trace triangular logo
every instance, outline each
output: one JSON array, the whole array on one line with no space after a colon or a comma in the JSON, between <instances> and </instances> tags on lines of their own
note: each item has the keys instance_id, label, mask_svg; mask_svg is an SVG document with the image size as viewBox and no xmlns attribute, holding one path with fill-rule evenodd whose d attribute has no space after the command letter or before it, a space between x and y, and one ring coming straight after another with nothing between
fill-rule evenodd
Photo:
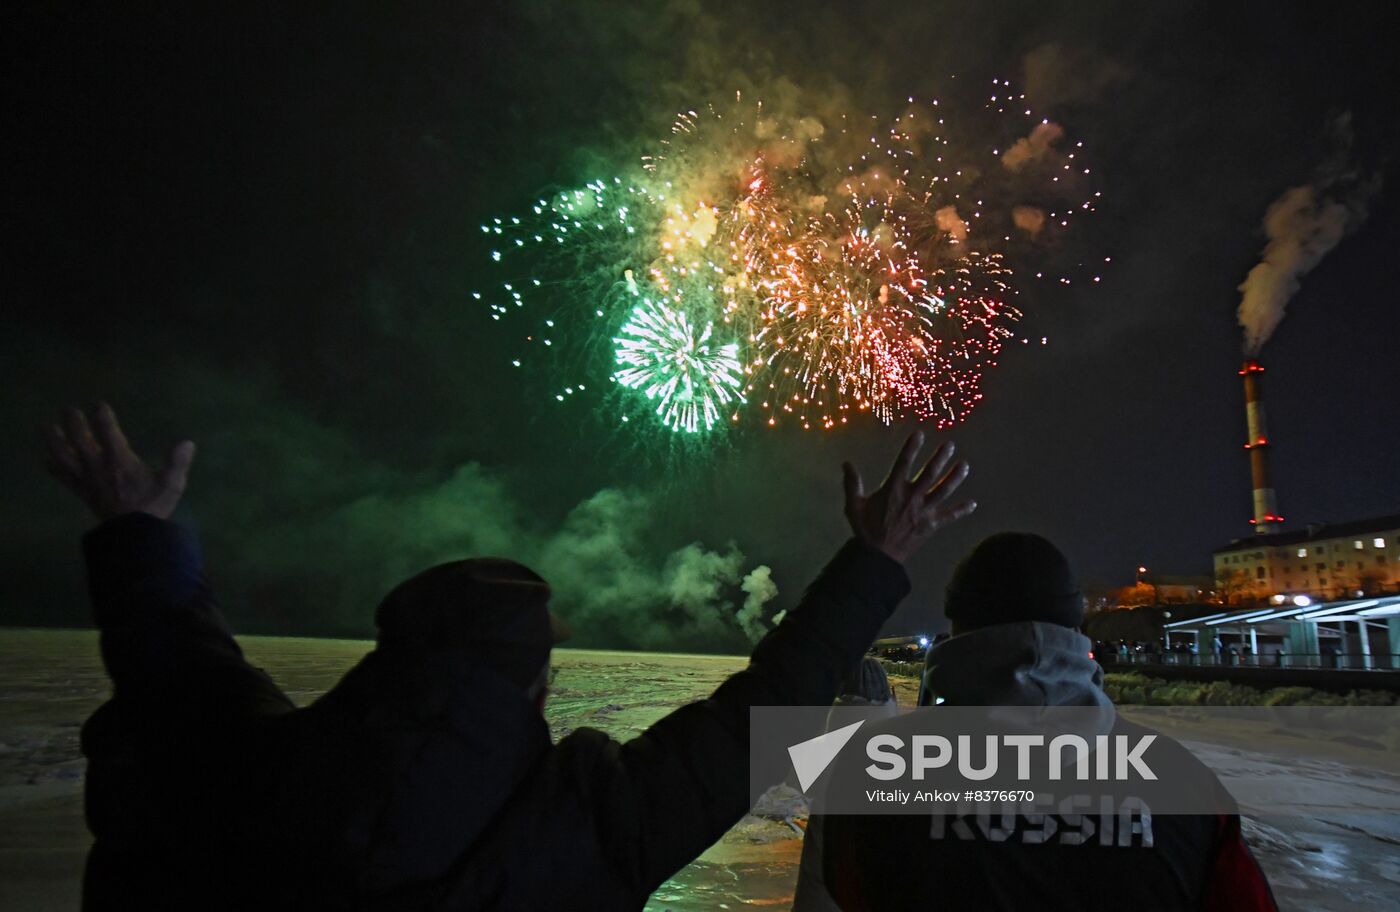
<instances>
[{"instance_id":1,"label":"triangular logo","mask_svg":"<svg viewBox=\"0 0 1400 912\"><path fill-rule=\"evenodd\" d=\"M822 774L860 727L864 724L862 720L789 747L788 751L802 791L806 791Z\"/></svg>"}]
</instances>

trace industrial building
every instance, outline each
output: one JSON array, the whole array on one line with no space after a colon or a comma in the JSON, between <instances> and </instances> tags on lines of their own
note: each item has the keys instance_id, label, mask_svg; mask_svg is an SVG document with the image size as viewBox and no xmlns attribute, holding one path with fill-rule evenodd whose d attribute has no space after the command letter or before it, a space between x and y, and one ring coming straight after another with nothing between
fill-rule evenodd
<instances>
[{"instance_id":1,"label":"industrial building","mask_svg":"<svg viewBox=\"0 0 1400 912\"><path fill-rule=\"evenodd\" d=\"M1263 604L1276 596L1305 596L1314 601L1337 600L1400 593L1400 514L1336 524L1315 524L1299 530L1266 534L1239 539L1214 552L1214 574L1218 599L1229 605Z\"/></svg>"},{"instance_id":2,"label":"industrial building","mask_svg":"<svg viewBox=\"0 0 1400 912\"><path fill-rule=\"evenodd\" d=\"M1260 605L1303 597L1311 602L1360 598L1400 593L1400 514L1337 524L1318 523L1299 530L1284 532L1267 460L1271 445L1267 430L1262 393L1263 368L1257 360L1247 359L1238 372L1243 381L1247 435L1244 446L1250 461L1254 535L1236 540L1214 552L1215 599L1229 605Z\"/></svg>"},{"instance_id":3,"label":"industrial building","mask_svg":"<svg viewBox=\"0 0 1400 912\"><path fill-rule=\"evenodd\" d=\"M1251 358L1238 371L1243 380L1247 428L1246 448L1251 472L1254 535L1236 540L1214 552L1214 600L1227 610L1164 624L1165 643L1190 645L1193 662L1294 667L1400 669L1400 514L1340 523L1319 523L1284 532L1267 460L1271 444L1266 428L1261 379L1265 368Z\"/></svg>"}]
</instances>

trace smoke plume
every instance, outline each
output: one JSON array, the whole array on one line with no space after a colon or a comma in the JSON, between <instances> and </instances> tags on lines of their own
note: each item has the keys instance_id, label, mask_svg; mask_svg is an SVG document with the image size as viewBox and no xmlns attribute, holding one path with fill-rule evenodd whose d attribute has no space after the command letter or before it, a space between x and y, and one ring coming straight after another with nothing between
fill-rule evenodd
<instances>
[{"instance_id":1,"label":"smoke plume","mask_svg":"<svg viewBox=\"0 0 1400 912\"><path fill-rule=\"evenodd\" d=\"M746 594L744 603L736 618L740 626L751 639L757 641L767 630L767 625L763 619L763 609L766 604L778 595L778 589L771 577L771 569L765 565L760 565L752 570L742 581L741 588ZM772 621L777 622L776 616Z\"/></svg>"},{"instance_id":2,"label":"smoke plume","mask_svg":"<svg viewBox=\"0 0 1400 912\"><path fill-rule=\"evenodd\" d=\"M936 210L935 217L937 227L948 235L953 243L960 243L967 240L969 229L968 223L959 216L956 206L949 205Z\"/></svg>"},{"instance_id":3,"label":"smoke plume","mask_svg":"<svg viewBox=\"0 0 1400 912\"><path fill-rule=\"evenodd\" d=\"M1037 236L1044 226L1047 218L1045 211L1039 207L1024 205L1019 205L1013 208L1013 222L1015 226L1032 237Z\"/></svg>"},{"instance_id":4,"label":"smoke plume","mask_svg":"<svg viewBox=\"0 0 1400 912\"><path fill-rule=\"evenodd\" d=\"M260 594L291 595L270 590L296 580L302 605L299 626L332 627L346 633L366 634L376 600L397 582L433 564L475 555L507 556L529 564L552 585L554 609L570 623L573 645L651 649L738 650L767 631L763 608L778 592L765 565L745 573L746 556L732 542L717 550L695 541L658 556L653 525L663 509L656 496L639 491L607 488L592 495L570 510L556 530L535 519L491 472L474 463L461 466L441 483L396 479L397 493L373 493L275 527L258 523L257 533L238 536L257 545L240 550L234 592L241 596ZM304 565L307 554L315 554L324 571Z\"/></svg>"},{"instance_id":5,"label":"smoke plume","mask_svg":"<svg viewBox=\"0 0 1400 912\"><path fill-rule=\"evenodd\" d=\"M1282 320L1289 300L1299 290L1302 277L1315 267L1340 241L1366 217L1366 201L1375 188L1375 179L1361 179L1349 161L1352 134L1348 115L1344 115L1333 124L1335 152L1312 183L1288 189L1268 207L1262 224L1267 240L1261 259L1238 288L1242 295L1237 317L1244 330L1244 348L1246 355L1257 355Z\"/></svg>"},{"instance_id":6,"label":"smoke plume","mask_svg":"<svg viewBox=\"0 0 1400 912\"><path fill-rule=\"evenodd\" d=\"M1017 140L1001 157L1002 165L1011 172L1019 172L1031 163L1039 161L1052 152L1054 147L1064 136L1064 129L1058 124L1048 121L1044 121L1034 127L1030 134Z\"/></svg>"}]
</instances>

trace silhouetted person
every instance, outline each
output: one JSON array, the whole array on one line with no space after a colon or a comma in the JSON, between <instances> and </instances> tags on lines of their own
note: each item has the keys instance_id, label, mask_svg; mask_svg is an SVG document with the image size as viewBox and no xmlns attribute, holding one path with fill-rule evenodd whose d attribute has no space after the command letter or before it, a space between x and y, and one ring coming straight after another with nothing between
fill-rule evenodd
<instances>
[{"instance_id":1,"label":"silhouetted person","mask_svg":"<svg viewBox=\"0 0 1400 912\"><path fill-rule=\"evenodd\" d=\"M861 717L873 721L892 718L899 713L898 703L883 666L874 658L866 657L859 666L843 680L842 692L833 704L833 713L827 717L826 731L830 731L840 722L849 722L849 718L836 716L835 707L861 707L867 710ZM804 838L792 912L826 912L837 909L822 880L823 866L823 816L810 816Z\"/></svg>"},{"instance_id":2,"label":"silhouetted person","mask_svg":"<svg viewBox=\"0 0 1400 912\"><path fill-rule=\"evenodd\" d=\"M844 910L1109 910L1274 910L1269 886L1241 838L1239 816L1154 814L1124 841L1121 828L1112 844L1084 837L1084 832L1108 832L1118 821L1089 814L1067 816L1098 822L1092 826L1056 815L1058 825L994 811L995 833L982 830L979 822L926 813L872 816L834 814L823 817L824 880L831 895ZM1066 559L1049 541L1031 534L1003 533L984 540L957 566L947 590L944 612L953 624L953 637L928 653L920 694L920 706L1088 707L1105 723L1105 731L1135 736L1147 730L1118 718L1101 686L1103 671L1089 656L1091 642L1077 630L1083 622L1083 600ZM1176 765L1194 764L1194 775L1204 787L1220 788L1213 774L1177 746ZM874 730L904 734L927 731L908 715ZM867 758L853 751L837 762L848 768L862 766Z\"/></svg>"},{"instance_id":3,"label":"silhouetted person","mask_svg":"<svg viewBox=\"0 0 1400 912\"><path fill-rule=\"evenodd\" d=\"M657 886L718 839L748 808L749 709L752 705L827 704L910 586L901 563L937 529L971 512L976 504L948 502L968 472L946 443L920 470L921 433L908 438L884 486L868 495L855 469L845 465L845 513L854 533L782 622L755 647L749 667L726 680L710 698L678 709L626 744L584 728L553 744L543 715L553 634L545 581L520 564L495 558L460 561L430 569L393 590L377 609L378 646L332 690L306 709L296 709L266 675L247 664L214 603L192 535L168 521L183 491L194 445L181 442L163 471L152 471L132 451L105 405L88 417L74 409L49 430L50 469L89 505L102 523L84 539L94 611L114 695L84 726L88 821L95 838L85 878L84 904L87 909L638 909Z\"/></svg>"}]
</instances>

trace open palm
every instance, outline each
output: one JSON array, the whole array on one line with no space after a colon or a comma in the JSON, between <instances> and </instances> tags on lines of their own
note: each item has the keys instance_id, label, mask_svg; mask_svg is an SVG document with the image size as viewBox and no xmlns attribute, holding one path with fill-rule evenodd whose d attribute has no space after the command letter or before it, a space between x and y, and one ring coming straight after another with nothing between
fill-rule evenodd
<instances>
[{"instance_id":1,"label":"open palm","mask_svg":"<svg viewBox=\"0 0 1400 912\"><path fill-rule=\"evenodd\" d=\"M964 461L952 462L955 449L951 442L943 443L916 475L913 470L924 439L922 432L915 431L905 442L884 484L872 494L867 495L859 472L849 462L843 465L845 480L845 514L856 536L902 562L939 529L968 515L976 509L976 502L970 499L949 505L951 496L968 476L970 466Z\"/></svg>"},{"instance_id":2,"label":"open palm","mask_svg":"<svg viewBox=\"0 0 1400 912\"><path fill-rule=\"evenodd\" d=\"M183 493L195 450L193 442L185 440L172 447L165 466L157 470L147 465L131 448L111 407L103 403L92 409L90 417L79 409L71 409L46 429L49 471L88 505L100 521L137 511L166 519L173 513Z\"/></svg>"}]
</instances>

